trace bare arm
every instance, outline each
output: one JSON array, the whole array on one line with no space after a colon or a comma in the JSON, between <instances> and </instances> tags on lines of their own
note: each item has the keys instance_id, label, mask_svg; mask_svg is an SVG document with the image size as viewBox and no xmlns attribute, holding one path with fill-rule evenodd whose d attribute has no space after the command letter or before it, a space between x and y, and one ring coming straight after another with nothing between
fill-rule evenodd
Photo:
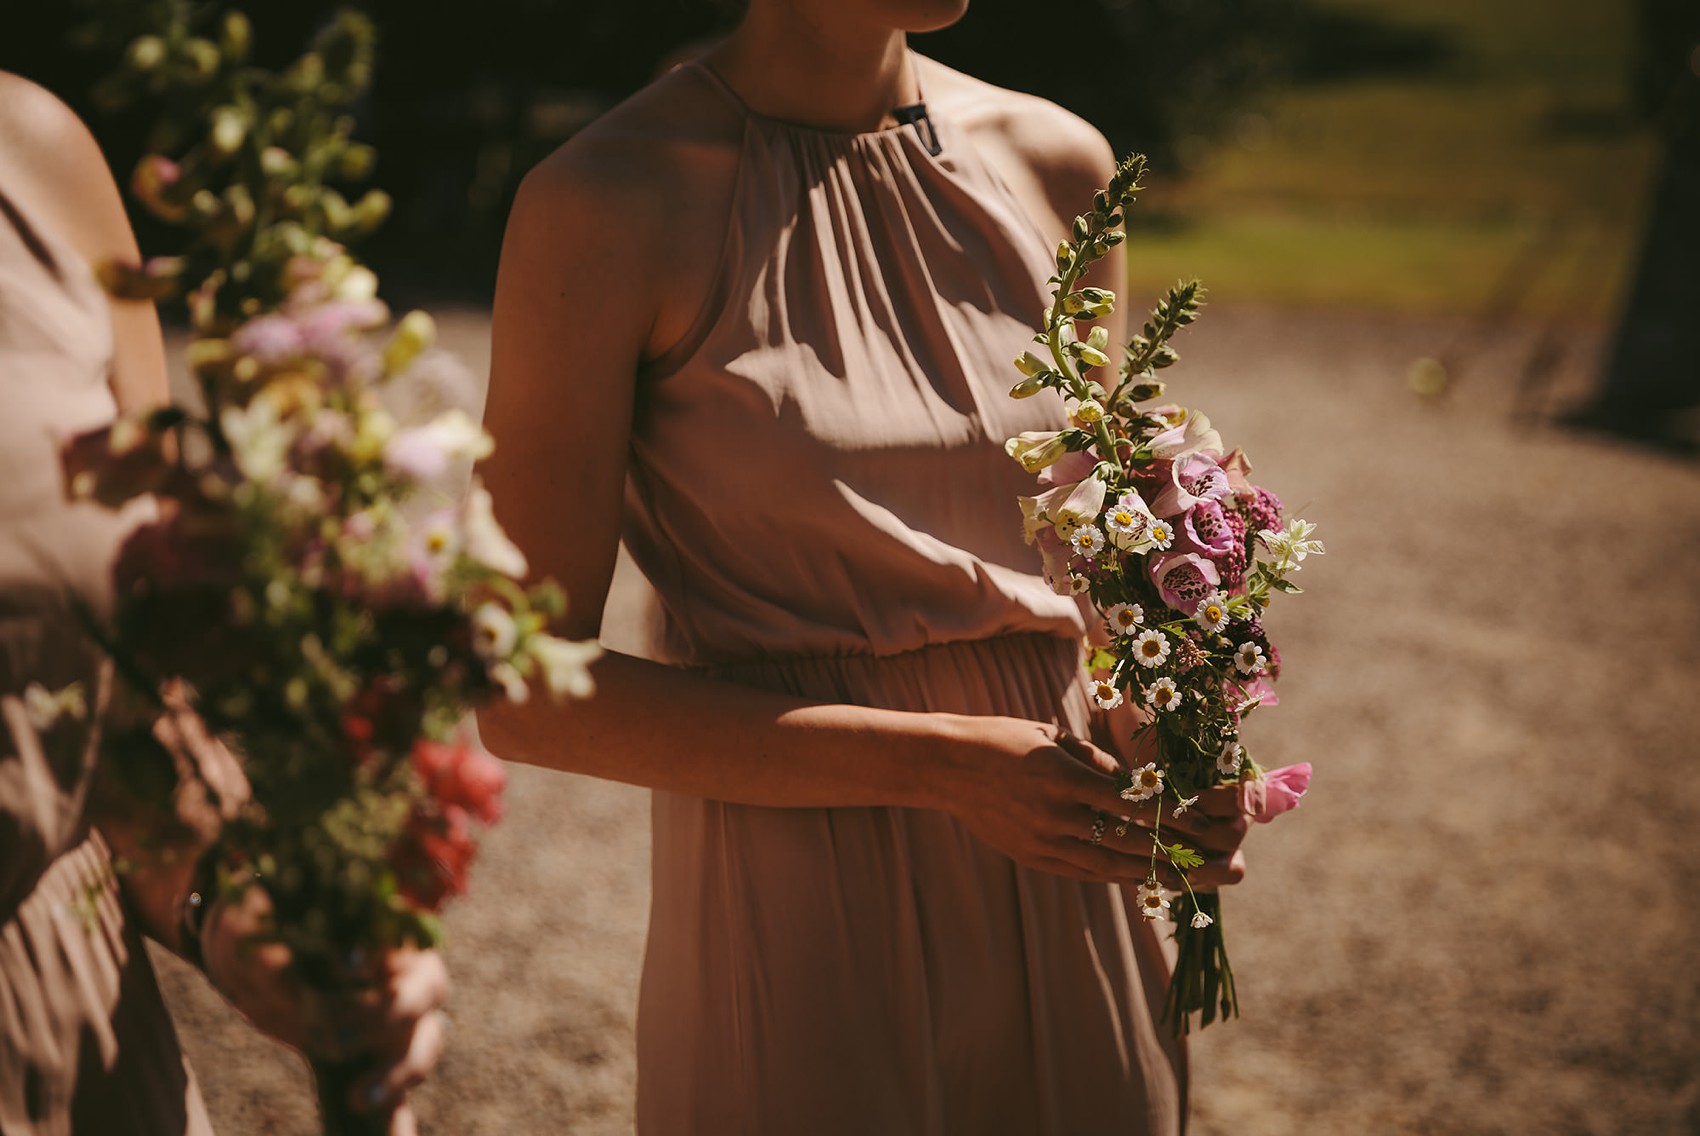
<instances>
[{"instance_id":1,"label":"bare arm","mask_svg":"<svg viewBox=\"0 0 1700 1136\"><path fill-rule=\"evenodd\" d=\"M637 367L668 300L657 277L675 260L704 254L693 242L720 241L715 228L684 221L658 228L648 218L673 215L680 205L659 188L671 180L661 168L610 174L621 158L593 153L577 162L554 159L527 179L511 217L497 286L487 424L497 440L496 452L481 470L504 524L540 573L560 581L569 595L568 631L577 638L596 635L617 551ZM629 656L610 654L596 665L597 696L584 703L493 708L480 715L481 731L497 752L514 759L687 793L762 805L939 805L938 791L924 772L946 758L952 723L939 717L817 704L722 683Z\"/></svg>"}]
</instances>

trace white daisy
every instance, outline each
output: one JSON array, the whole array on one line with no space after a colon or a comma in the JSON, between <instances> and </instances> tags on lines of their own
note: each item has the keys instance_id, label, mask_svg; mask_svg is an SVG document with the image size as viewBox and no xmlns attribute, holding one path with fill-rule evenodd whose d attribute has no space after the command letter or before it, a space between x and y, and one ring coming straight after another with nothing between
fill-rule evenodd
<instances>
[{"instance_id":1,"label":"white daisy","mask_svg":"<svg viewBox=\"0 0 1700 1136\"><path fill-rule=\"evenodd\" d=\"M1148 538L1155 549L1160 550L1166 550L1172 545L1174 538L1174 528L1169 522L1162 520L1153 520L1149 525Z\"/></svg>"},{"instance_id":2,"label":"white daisy","mask_svg":"<svg viewBox=\"0 0 1700 1136\"><path fill-rule=\"evenodd\" d=\"M1196 623L1207 633L1216 634L1223 630L1229 623L1228 601L1225 592L1215 591L1198 604L1193 617Z\"/></svg>"},{"instance_id":3,"label":"white daisy","mask_svg":"<svg viewBox=\"0 0 1700 1136\"><path fill-rule=\"evenodd\" d=\"M1138 551L1149 539L1149 531L1154 520L1145 504L1136 494L1128 493L1122 495L1104 516L1104 523L1110 538L1118 547L1128 551Z\"/></svg>"},{"instance_id":4,"label":"white daisy","mask_svg":"<svg viewBox=\"0 0 1700 1136\"><path fill-rule=\"evenodd\" d=\"M1120 796L1126 800L1136 802L1147 800L1161 793L1163 786L1164 774L1153 762L1132 771L1132 785L1121 791Z\"/></svg>"},{"instance_id":5,"label":"white daisy","mask_svg":"<svg viewBox=\"0 0 1700 1136\"><path fill-rule=\"evenodd\" d=\"M1213 921L1210 916L1202 912L1196 912L1191 919L1191 927L1195 929L1202 929L1209 926Z\"/></svg>"},{"instance_id":6,"label":"white daisy","mask_svg":"<svg viewBox=\"0 0 1700 1136\"><path fill-rule=\"evenodd\" d=\"M1157 679L1145 692L1145 701L1154 708L1163 711L1172 711L1180 705L1181 696L1173 680L1165 676Z\"/></svg>"},{"instance_id":7,"label":"white daisy","mask_svg":"<svg viewBox=\"0 0 1700 1136\"><path fill-rule=\"evenodd\" d=\"M1071 545L1077 553L1088 560L1092 559L1104 550L1106 543L1103 531L1095 525L1085 524L1076 529L1069 539Z\"/></svg>"},{"instance_id":8,"label":"white daisy","mask_svg":"<svg viewBox=\"0 0 1700 1136\"><path fill-rule=\"evenodd\" d=\"M1148 921L1166 917L1170 904L1161 887L1153 880L1148 880L1139 885L1137 901L1141 913Z\"/></svg>"},{"instance_id":9,"label":"white daisy","mask_svg":"<svg viewBox=\"0 0 1700 1136\"><path fill-rule=\"evenodd\" d=\"M1134 654L1137 661L1146 668L1154 668L1166 662L1170 654L1170 645L1162 631L1153 629L1141 633L1136 639L1134 645Z\"/></svg>"},{"instance_id":10,"label":"white daisy","mask_svg":"<svg viewBox=\"0 0 1700 1136\"><path fill-rule=\"evenodd\" d=\"M1070 584L1070 588L1071 594L1079 595L1084 593L1090 588L1090 579L1084 576L1072 576Z\"/></svg>"},{"instance_id":11,"label":"white daisy","mask_svg":"<svg viewBox=\"0 0 1700 1136\"><path fill-rule=\"evenodd\" d=\"M1095 702L1101 709L1108 710L1113 709L1121 705L1123 698L1121 690L1108 681L1097 681L1093 683L1092 696Z\"/></svg>"},{"instance_id":12,"label":"white daisy","mask_svg":"<svg viewBox=\"0 0 1700 1136\"><path fill-rule=\"evenodd\" d=\"M1266 662L1262 647L1251 640L1236 647L1234 658L1236 668L1244 675L1252 675L1262 672L1265 668Z\"/></svg>"},{"instance_id":13,"label":"white daisy","mask_svg":"<svg viewBox=\"0 0 1700 1136\"><path fill-rule=\"evenodd\" d=\"M1238 773L1242 763L1243 749L1237 741L1229 741L1224 746L1217 759L1217 768L1219 773L1224 776L1232 776Z\"/></svg>"},{"instance_id":14,"label":"white daisy","mask_svg":"<svg viewBox=\"0 0 1700 1136\"><path fill-rule=\"evenodd\" d=\"M1173 809L1173 815L1178 817L1182 815L1193 805L1199 800L1198 794L1179 800Z\"/></svg>"},{"instance_id":15,"label":"white daisy","mask_svg":"<svg viewBox=\"0 0 1700 1136\"><path fill-rule=\"evenodd\" d=\"M1144 614L1142 607L1138 604L1118 603L1106 611L1105 618L1112 632L1120 636L1132 635L1143 622Z\"/></svg>"}]
</instances>

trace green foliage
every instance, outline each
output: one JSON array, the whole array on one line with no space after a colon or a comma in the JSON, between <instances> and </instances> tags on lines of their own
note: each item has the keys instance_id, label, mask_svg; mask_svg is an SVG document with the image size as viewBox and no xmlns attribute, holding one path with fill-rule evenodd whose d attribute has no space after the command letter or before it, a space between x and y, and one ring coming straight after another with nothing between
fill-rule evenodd
<instances>
[{"instance_id":1,"label":"green foliage","mask_svg":"<svg viewBox=\"0 0 1700 1136\"><path fill-rule=\"evenodd\" d=\"M331 256L330 241L341 245L371 233L388 215L391 200L381 190L368 190L352 204L338 187L366 179L376 162L372 148L355 140L349 108L371 84L375 32L369 19L353 10L341 11L317 34L309 50L277 72L251 64L252 31L247 16L189 0L149 0L144 4L97 0L93 39L122 54L122 65L96 88L97 102L115 109L144 101L159 108L144 157L130 179L133 193L156 218L187 231L182 255L137 266L114 266L107 279L116 292L149 298L188 293L194 326L203 333L220 334L247 317L276 308L291 291L297 261Z\"/></svg>"},{"instance_id":2,"label":"green foliage","mask_svg":"<svg viewBox=\"0 0 1700 1136\"><path fill-rule=\"evenodd\" d=\"M1157 844L1163 853L1175 867L1184 870L1196 869L1203 866L1205 858L1199 853L1181 843L1177 842L1172 844Z\"/></svg>"}]
</instances>

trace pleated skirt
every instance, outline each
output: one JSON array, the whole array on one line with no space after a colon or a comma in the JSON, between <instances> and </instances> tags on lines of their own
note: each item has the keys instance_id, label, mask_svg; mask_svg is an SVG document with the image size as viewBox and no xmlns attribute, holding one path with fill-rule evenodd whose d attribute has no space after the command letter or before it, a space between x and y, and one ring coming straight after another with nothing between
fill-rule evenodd
<instances>
[{"instance_id":1,"label":"pleated skirt","mask_svg":"<svg viewBox=\"0 0 1700 1136\"><path fill-rule=\"evenodd\" d=\"M1169 965L1167 928L1147 925L1121 887L1080 882L1021 867L978 840L946 812L895 808L761 808L656 792L654 799L654 891L638 1018L638 1131L644 1135L885 1136L1122 1134L1176 1136L1186 1127L1185 1047L1161 1018ZM1089 713L1076 642L1049 636L1023 635L935 646L898 655L791 659L713 668L726 681L820 699L895 709L1009 715L1056 723L1085 736Z\"/></svg>"}]
</instances>

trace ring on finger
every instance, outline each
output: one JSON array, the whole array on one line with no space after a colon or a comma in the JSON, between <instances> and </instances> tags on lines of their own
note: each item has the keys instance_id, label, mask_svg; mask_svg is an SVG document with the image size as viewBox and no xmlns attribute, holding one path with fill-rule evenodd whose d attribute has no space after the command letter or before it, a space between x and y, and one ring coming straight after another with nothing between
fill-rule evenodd
<instances>
[{"instance_id":1,"label":"ring on finger","mask_svg":"<svg viewBox=\"0 0 1700 1136\"><path fill-rule=\"evenodd\" d=\"M1103 837L1108 826L1108 816L1101 811L1095 810L1094 819L1090 831L1089 842L1094 845L1099 845L1102 841Z\"/></svg>"}]
</instances>

